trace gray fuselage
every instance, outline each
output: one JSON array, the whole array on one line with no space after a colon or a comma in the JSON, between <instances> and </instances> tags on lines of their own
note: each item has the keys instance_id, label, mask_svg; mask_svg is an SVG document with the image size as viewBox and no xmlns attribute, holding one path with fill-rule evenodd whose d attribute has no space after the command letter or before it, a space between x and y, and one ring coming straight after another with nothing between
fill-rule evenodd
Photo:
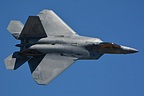
<instances>
[{"instance_id":1,"label":"gray fuselage","mask_svg":"<svg viewBox=\"0 0 144 96\"><path fill-rule=\"evenodd\" d=\"M96 44L100 44L98 43L103 42L101 40L97 38L93 38L81 36L66 37L60 36L56 37L50 36L52 37L43 38L38 40L34 39L32 39L28 42L31 44L34 44L28 48L31 49L36 50L44 54L51 53L61 54L62 55L75 57L79 59L98 59L102 54L99 53L95 50L96 51L88 50L86 47L90 45Z\"/></svg>"}]
</instances>

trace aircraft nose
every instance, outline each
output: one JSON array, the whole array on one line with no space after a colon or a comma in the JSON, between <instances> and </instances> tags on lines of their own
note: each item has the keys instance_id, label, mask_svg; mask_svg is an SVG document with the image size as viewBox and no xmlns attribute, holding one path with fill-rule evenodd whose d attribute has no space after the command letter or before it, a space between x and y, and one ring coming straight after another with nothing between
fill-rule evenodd
<instances>
[{"instance_id":1,"label":"aircraft nose","mask_svg":"<svg viewBox=\"0 0 144 96\"><path fill-rule=\"evenodd\" d=\"M139 51L136 49L124 46L121 46L121 47L123 50L125 54L135 53Z\"/></svg>"},{"instance_id":2,"label":"aircraft nose","mask_svg":"<svg viewBox=\"0 0 144 96\"><path fill-rule=\"evenodd\" d=\"M138 52L138 50L133 48L130 48L129 51L130 53L134 53Z\"/></svg>"}]
</instances>

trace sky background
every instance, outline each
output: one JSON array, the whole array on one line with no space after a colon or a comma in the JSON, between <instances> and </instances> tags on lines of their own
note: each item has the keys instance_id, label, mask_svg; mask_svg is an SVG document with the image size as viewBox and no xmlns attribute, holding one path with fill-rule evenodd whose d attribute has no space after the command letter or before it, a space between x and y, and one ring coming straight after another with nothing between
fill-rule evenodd
<instances>
[{"instance_id":1,"label":"sky background","mask_svg":"<svg viewBox=\"0 0 144 96\"><path fill-rule=\"evenodd\" d=\"M0 4L0 41L1 46L0 51L0 96L144 96L144 33L144 0L2 0ZM15 40L11 34L7 31L7 27L11 19L18 20L25 23L29 15L37 15L42 9L51 9L57 13L66 23L80 35L93 37L97 37L105 41L114 42L118 44L124 45L135 48L139 50L139 52L135 54L125 55L104 55L98 60L88 60L78 61L75 63L67 70L48 85L44 86L37 85L32 78L27 62L16 71L6 70L3 60L12 53L19 50L14 45L20 42Z\"/></svg>"}]
</instances>

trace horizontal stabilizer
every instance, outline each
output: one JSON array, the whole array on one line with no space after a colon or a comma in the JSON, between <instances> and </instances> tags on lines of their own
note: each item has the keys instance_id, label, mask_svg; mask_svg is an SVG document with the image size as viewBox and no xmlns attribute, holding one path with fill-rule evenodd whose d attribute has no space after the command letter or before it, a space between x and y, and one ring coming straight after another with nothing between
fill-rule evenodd
<instances>
[{"instance_id":1,"label":"horizontal stabilizer","mask_svg":"<svg viewBox=\"0 0 144 96\"><path fill-rule=\"evenodd\" d=\"M22 55L18 52L16 52L14 53L9 56L4 60L6 67L6 69L16 70L18 68L28 60L28 58Z\"/></svg>"},{"instance_id":2,"label":"horizontal stabilizer","mask_svg":"<svg viewBox=\"0 0 144 96\"><path fill-rule=\"evenodd\" d=\"M24 25L19 21L13 20L11 20L7 28L8 31L17 39L18 39L20 34L22 30Z\"/></svg>"}]
</instances>

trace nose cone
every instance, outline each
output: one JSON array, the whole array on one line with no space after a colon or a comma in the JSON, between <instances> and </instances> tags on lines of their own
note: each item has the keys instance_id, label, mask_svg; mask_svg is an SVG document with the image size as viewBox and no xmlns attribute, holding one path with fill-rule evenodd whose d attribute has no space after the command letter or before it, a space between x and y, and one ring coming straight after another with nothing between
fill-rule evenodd
<instances>
[{"instance_id":1,"label":"nose cone","mask_svg":"<svg viewBox=\"0 0 144 96\"><path fill-rule=\"evenodd\" d=\"M130 48L129 51L129 53L134 53L138 52L138 50L133 48Z\"/></svg>"},{"instance_id":2,"label":"nose cone","mask_svg":"<svg viewBox=\"0 0 144 96\"><path fill-rule=\"evenodd\" d=\"M124 46L121 46L122 50L123 50L124 54L129 54L138 52L138 50L136 49Z\"/></svg>"}]
</instances>

